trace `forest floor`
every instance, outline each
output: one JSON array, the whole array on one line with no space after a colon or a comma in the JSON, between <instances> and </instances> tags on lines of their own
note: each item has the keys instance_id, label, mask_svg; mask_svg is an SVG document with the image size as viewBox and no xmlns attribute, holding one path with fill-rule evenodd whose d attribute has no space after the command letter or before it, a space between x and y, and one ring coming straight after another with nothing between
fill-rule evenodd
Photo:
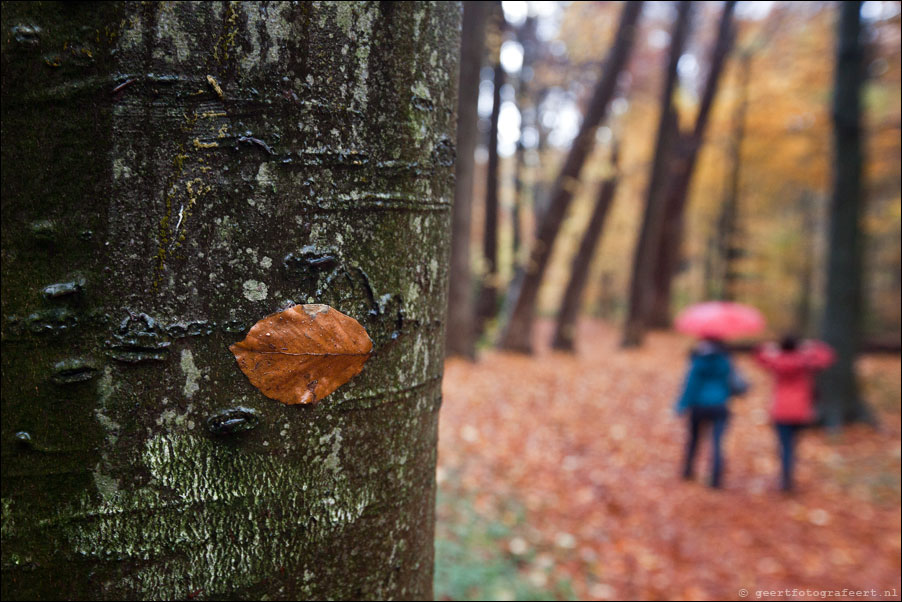
<instances>
[{"instance_id":1,"label":"forest floor","mask_svg":"<svg viewBox=\"0 0 902 602\"><path fill-rule=\"evenodd\" d=\"M841 590L873 590L866 599L900 599L900 577L900 357L866 356L860 366L867 397L880 419L879 427L853 426L835 436L819 430L803 433L798 449L797 492L787 495L778 491L777 441L768 417L770 382L747 355L737 360L753 386L748 394L732 402L733 413L725 441L727 465L723 490L707 488L708 443L705 439L694 483L678 478L687 428L672 408L684 375L689 340L673 333L652 334L639 350L618 350L618 333L611 325L590 321L581 325L578 355L549 351L550 324L538 327L539 350L533 358L486 350L475 364L456 359L447 361L440 425L435 595L441 599L847 599L855 595Z\"/></svg>"}]
</instances>

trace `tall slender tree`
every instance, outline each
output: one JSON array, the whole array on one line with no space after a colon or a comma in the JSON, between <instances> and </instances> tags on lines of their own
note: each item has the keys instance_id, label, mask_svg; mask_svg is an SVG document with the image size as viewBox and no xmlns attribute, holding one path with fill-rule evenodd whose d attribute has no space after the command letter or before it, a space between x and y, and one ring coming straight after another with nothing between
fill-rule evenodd
<instances>
[{"instance_id":1,"label":"tall slender tree","mask_svg":"<svg viewBox=\"0 0 902 602\"><path fill-rule=\"evenodd\" d=\"M616 36L604 64L603 73L594 91L579 131L562 168L552 188L549 205L541 217L541 224L526 265L518 270L510 291L510 314L503 329L499 344L504 349L525 353L532 352L531 339L532 327L539 290L557 234L578 184L583 165L593 146L597 127L602 123L615 92L619 75L626 64L633 46L634 34L642 7L642 2L628 2L624 6Z\"/></svg>"},{"instance_id":2,"label":"tall slender tree","mask_svg":"<svg viewBox=\"0 0 902 602\"><path fill-rule=\"evenodd\" d=\"M488 321L494 317L497 309L498 287L498 262L499 198L499 177L500 159L498 149L498 136L501 101L501 90L505 80L505 73L500 61L500 53L495 52L496 62L493 72L493 100L488 139L488 157L486 173L486 185L483 238L483 256L485 268L480 286L480 290L477 305L477 335L482 334ZM504 19L499 13L498 19ZM499 5L498 13L502 12Z\"/></svg>"},{"instance_id":3,"label":"tall slender tree","mask_svg":"<svg viewBox=\"0 0 902 602\"><path fill-rule=\"evenodd\" d=\"M838 34L833 101L833 192L830 207L830 220L826 302L821 327L821 337L836 350L837 362L822 375L822 401L828 426L836 428L845 422L867 418L869 413L860 395L855 372L855 360L859 349L862 299L862 241L860 218L865 199L862 170L864 155L861 120L861 95L865 77L864 54L861 38L861 1L844 1L839 4Z\"/></svg>"},{"instance_id":4,"label":"tall slender tree","mask_svg":"<svg viewBox=\"0 0 902 602\"><path fill-rule=\"evenodd\" d=\"M650 304L655 262L666 213L666 185L671 179L671 157L678 130L676 112L672 101L677 82L677 66L689 34L692 9L692 3L685 0L679 2L671 38L660 105L660 114L651 172L646 191L646 202L640 231L635 247L626 319L622 342L623 347L632 347L641 344L645 331Z\"/></svg>"},{"instance_id":5,"label":"tall slender tree","mask_svg":"<svg viewBox=\"0 0 902 602\"><path fill-rule=\"evenodd\" d=\"M516 38L522 47L523 57L522 64L517 79L516 99L521 118L520 131L516 146L514 165L514 197L512 207L512 254L517 263L523 244L523 209L526 205L527 188L525 182L527 173L525 135L527 128L537 126L537 107L534 105L531 82L534 75L533 66L536 60L538 43L537 34L537 18L531 14L525 20L523 24L516 29Z\"/></svg>"},{"instance_id":6,"label":"tall slender tree","mask_svg":"<svg viewBox=\"0 0 902 602\"><path fill-rule=\"evenodd\" d=\"M459 6L451 3L19 3L3 4L2 75L2 599L346 599L431 598L437 417L440 404L453 169ZM288 406L265 396L248 381L228 349L258 320L294 302L327 304L359 320L374 341L374 352L358 376L316 405Z\"/></svg>"},{"instance_id":7,"label":"tall slender tree","mask_svg":"<svg viewBox=\"0 0 902 602\"><path fill-rule=\"evenodd\" d=\"M533 171L533 179L530 193L532 202L531 207L533 226L530 238L534 241L538 236L541 229L542 219L550 202L550 184L543 175L542 169L536 167ZM549 148L549 136L551 131L542 120L543 115L542 106L551 91L551 87L543 87L532 94L535 109L534 120L537 136L535 155L538 159L538 163L540 166Z\"/></svg>"},{"instance_id":8,"label":"tall slender tree","mask_svg":"<svg viewBox=\"0 0 902 602\"><path fill-rule=\"evenodd\" d=\"M618 166L619 148L615 140L612 147L608 173L600 185L596 202L576 255L572 263L570 278L567 285L557 319L555 332L552 344L553 348L564 351L573 351L575 343L575 331L580 307L592 260L600 240L606 218L615 195L619 178Z\"/></svg>"},{"instance_id":9,"label":"tall slender tree","mask_svg":"<svg viewBox=\"0 0 902 602\"><path fill-rule=\"evenodd\" d=\"M690 130L678 134L670 179L665 185L666 204L665 217L653 273L653 284L647 325L656 329L670 326L670 311L672 283L680 262L687 199L692 178L718 88L721 74L734 42L733 13L737 2L730 0L724 4L719 23L717 38L712 48L708 74L704 86L694 124Z\"/></svg>"},{"instance_id":10,"label":"tall slender tree","mask_svg":"<svg viewBox=\"0 0 902 602\"><path fill-rule=\"evenodd\" d=\"M481 67L485 50L485 34L488 9L488 3L472 0L463 3L463 21L462 25L458 98L458 113L455 199L452 214L452 242L446 348L446 354L475 358L474 306L470 259L471 210L474 184L475 150L478 137L478 99Z\"/></svg>"}]
</instances>

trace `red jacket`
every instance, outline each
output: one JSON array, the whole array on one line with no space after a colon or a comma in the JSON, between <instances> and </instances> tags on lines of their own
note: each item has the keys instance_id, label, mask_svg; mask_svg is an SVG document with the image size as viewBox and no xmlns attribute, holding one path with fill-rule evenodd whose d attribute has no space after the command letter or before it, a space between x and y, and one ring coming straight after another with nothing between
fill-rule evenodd
<instances>
[{"instance_id":1,"label":"red jacket","mask_svg":"<svg viewBox=\"0 0 902 602\"><path fill-rule=\"evenodd\" d=\"M771 417L775 422L788 423L810 423L815 417L813 402L814 373L831 365L835 357L832 349L824 343L815 341L807 341L794 351L783 351L773 345L769 345L756 352L755 356L759 363L774 374L775 380L774 400L771 410Z\"/></svg>"}]
</instances>

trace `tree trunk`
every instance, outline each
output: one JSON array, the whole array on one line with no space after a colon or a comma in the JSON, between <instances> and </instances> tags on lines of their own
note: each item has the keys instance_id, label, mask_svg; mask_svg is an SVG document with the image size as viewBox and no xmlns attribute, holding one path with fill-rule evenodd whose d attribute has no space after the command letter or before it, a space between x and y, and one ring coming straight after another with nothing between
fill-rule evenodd
<instances>
[{"instance_id":1,"label":"tree trunk","mask_svg":"<svg viewBox=\"0 0 902 602\"><path fill-rule=\"evenodd\" d=\"M526 265L518 270L510 291L512 310L499 342L500 348L529 354L532 350L531 334L538 293L558 231L577 186L583 165L594 144L595 131L603 120L616 90L617 80L631 52L636 24L642 9L642 2L629 2L624 6L615 40L606 58L603 75L595 89L583 121L562 169L552 188L550 203L542 216L541 225Z\"/></svg>"},{"instance_id":2,"label":"tree trunk","mask_svg":"<svg viewBox=\"0 0 902 602\"><path fill-rule=\"evenodd\" d=\"M867 407L861 399L855 376L855 362L860 342L862 246L859 220L864 203L862 179L863 152L861 120L861 93L865 72L861 34L860 14L861 2L845 0L840 6L833 106L834 131L833 194L831 201L826 302L821 329L822 338L836 350L837 362L822 375L821 391L826 423L833 428L838 428L842 423L869 417Z\"/></svg>"},{"instance_id":3,"label":"tree trunk","mask_svg":"<svg viewBox=\"0 0 902 602\"><path fill-rule=\"evenodd\" d=\"M520 253L523 246L523 229L522 224L526 190L524 179L527 171L525 146L523 133L528 126L536 127L537 106L530 107L531 92L529 84L533 77L533 69L538 41L536 32L537 20L535 16L528 16L523 24L516 31L517 41L521 44L523 51L523 59L517 82L517 106L521 117L520 130L515 153L514 196L512 208L512 253L515 270L520 261Z\"/></svg>"},{"instance_id":4,"label":"tree trunk","mask_svg":"<svg viewBox=\"0 0 902 602\"><path fill-rule=\"evenodd\" d=\"M552 344L553 348L564 351L574 351L575 331L582 298L589 271L604 225L607 214L616 192L619 176L618 171L618 149L615 141L611 156L610 167L610 175L604 179L601 185L594 209L577 253L573 260L570 279L565 291Z\"/></svg>"},{"instance_id":5,"label":"tree trunk","mask_svg":"<svg viewBox=\"0 0 902 602\"><path fill-rule=\"evenodd\" d=\"M522 142L522 135L516 145L514 161L514 195L511 212L512 232L512 261L516 267L523 242L522 239L522 208L524 204L523 199L525 191L524 180L526 170L525 161L525 148Z\"/></svg>"},{"instance_id":6,"label":"tree trunk","mask_svg":"<svg viewBox=\"0 0 902 602\"><path fill-rule=\"evenodd\" d=\"M531 194L532 204L532 218L533 224L530 247L538 236L540 231L544 215L550 201L549 194L550 186L543 172L542 165L549 146L548 141L551 130L543 125L541 107L550 92L550 88L546 87L533 95L535 109L534 122L537 132L537 139L536 150L537 164L534 168Z\"/></svg>"},{"instance_id":7,"label":"tree trunk","mask_svg":"<svg viewBox=\"0 0 902 602\"><path fill-rule=\"evenodd\" d=\"M477 112L480 72L485 46L485 33L488 10L487 3L469 0L464 3L461 45L458 108L456 180L454 207L452 213L452 242L446 348L447 355L460 355L471 359L475 358L474 308L470 260L470 236L474 173L474 153L478 136L478 117Z\"/></svg>"},{"instance_id":8,"label":"tree trunk","mask_svg":"<svg viewBox=\"0 0 902 602\"><path fill-rule=\"evenodd\" d=\"M481 335L485 328L486 322L495 316L497 307L498 269L499 168L498 141L498 124L500 112L501 98L500 90L504 83L505 75L499 59L494 68L493 87L493 104L490 122L485 203L485 215L483 237L483 252L486 269L482 279L477 308L477 334Z\"/></svg>"},{"instance_id":9,"label":"tree trunk","mask_svg":"<svg viewBox=\"0 0 902 602\"><path fill-rule=\"evenodd\" d=\"M439 408L453 172L459 5L437 3L10 3L3 6L2 77L2 399L3 599L246 599L431 598L437 413ZM374 341L374 353L356 378L316 405L287 406L266 397L251 385L228 350L254 323L294 302L328 304L360 321Z\"/></svg>"},{"instance_id":10,"label":"tree trunk","mask_svg":"<svg viewBox=\"0 0 902 602\"><path fill-rule=\"evenodd\" d=\"M689 135L678 133L674 144L673 176L662 192L665 200L664 217L652 273L648 304L648 312L645 326L651 329L669 329L671 319L670 312L672 282L679 269L682 258L681 250L684 227L684 216L691 176L690 161L694 163L695 158L690 147L692 143Z\"/></svg>"},{"instance_id":11,"label":"tree trunk","mask_svg":"<svg viewBox=\"0 0 902 602\"><path fill-rule=\"evenodd\" d=\"M671 319L670 312L672 283L679 267L688 194L697 159L702 143L724 65L733 45L734 38L732 18L736 2L732 0L725 3L718 29L718 35L711 53L710 66L693 129L689 132L680 135L676 148L677 155L671 180L665 187L666 201L666 210L663 228L654 269L652 295L647 326L654 328L669 328Z\"/></svg>"},{"instance_id":12,"label":"tree trunk","mask_svg":"<svg viewBox=\"0 0 902 602\"><path fill-rule=\"evenodd\" d=\"M599 286L598 305L598 316L605 320L609 320L613 318L617 309L617 302L616 293L614 285L614 275L612 271L607 270L602 272Z\"/></svg>"},{"instance_id":13,"label":"tree trunk","mask_svg":"<svg viewBox=\"0 0 902 602\"><path fill-rule=\"evenodd\" d=\"M677 66L688 36L692 4L685 0L680 2L671 40L668 62L660 105L660 120L657 132L653 163L646 194L646 206L635 249L627 311L622 343L625 348L640 345L644 336L652 290L654 263L657 257L665 215L665 185L671 179L670 160L678 134L677 116L673 103L673 96L677 79Z\"/></svg>"}]
</instances>

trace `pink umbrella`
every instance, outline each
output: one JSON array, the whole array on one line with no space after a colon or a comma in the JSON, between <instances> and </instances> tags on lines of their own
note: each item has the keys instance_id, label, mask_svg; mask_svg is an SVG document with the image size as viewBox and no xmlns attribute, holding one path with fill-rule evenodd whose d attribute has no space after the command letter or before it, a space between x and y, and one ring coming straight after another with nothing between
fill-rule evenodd
<instances>
[{"instance_id":1,"label":"pink umbrella","mask_svg":"<svg viewBox=\"0 0 902 602\"><path fill-rule=\"evenodd\" d=\"M734 338L756 334L765 328L765 320L761 313L753 307L737 303L720 301L710 301L690 306L682 311L677 317L675 323L676 329L681 332L703 338L714 338L725 339Z\"/></svg>"}]
</instances>

